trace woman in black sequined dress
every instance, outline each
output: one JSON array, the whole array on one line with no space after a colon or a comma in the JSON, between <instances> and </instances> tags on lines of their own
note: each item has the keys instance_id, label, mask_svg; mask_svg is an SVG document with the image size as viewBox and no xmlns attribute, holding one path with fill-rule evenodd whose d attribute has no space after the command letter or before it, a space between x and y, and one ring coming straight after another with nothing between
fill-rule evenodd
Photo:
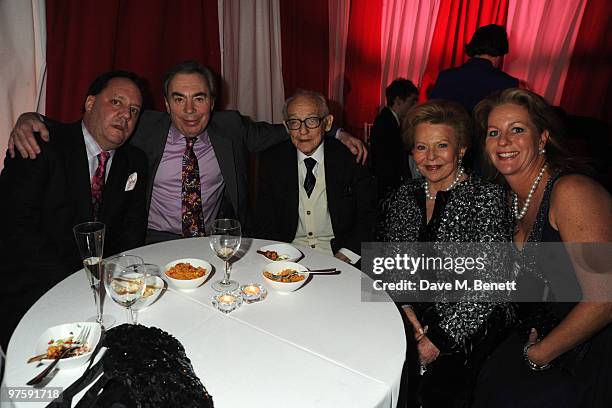
<instances>
[{"instance_id":1,"label":"woman in black sequined dress","mask_svg":"<svg viewBox=\"0 0 612 408\"><path fill-rule=\"evenodd\" d=\"M610 407L612 403L612 304L606 301L612 298L609 264L605 265L607 275L592 275L584 269L575 249L580 243L609 243L598 253L609 259L612 236L612 201L605 189L590 178L573 172L561 143L563 131L553 109L539 96L522 89L509 89L486 99L477 106L474 113L482 134L487 158L504 179L510 189L507 201L513 212L514 228L513 240L517 248L517 279L519 290L526 291L533 303L518 303L521 328L504 341L483 366L475 394L475 407ZM573 283L578 290L574 303L556 302ZM552 261L552 255L564 256L567 261L554 268L548 267ZM551 242L565 242L551 251ZM600 281L593 286L594 276ZM597 297L598 301L584 301Z\"/></svg>"},{"instance_id":2,"label":"woman in black sequined dress","mask_svg":"<svg viewBox=\"0 0 612 408\"><path fill-rule=\"evenodd\" d=\"M408 114L403 125L405 143L412 149L413 157L423 178L409 181L383 202L380 240L394 242L509 242L511 237L510 220L505 203L503 187L481 181L477 176L465 174L461 166L461 160L470 144L471 132L471 120L464 108L454 102L444 101L431 101L413 108ZM404 305L403 310L414 331L414 343L418 351L419 363L426 369L419 379L418 395L419 403L424 407L462 407L470 404L473 385L482 361L507 333L514 316L507 303L489 303L474 301L456 303L435 302Z\"/></svg>"}]
</instances>

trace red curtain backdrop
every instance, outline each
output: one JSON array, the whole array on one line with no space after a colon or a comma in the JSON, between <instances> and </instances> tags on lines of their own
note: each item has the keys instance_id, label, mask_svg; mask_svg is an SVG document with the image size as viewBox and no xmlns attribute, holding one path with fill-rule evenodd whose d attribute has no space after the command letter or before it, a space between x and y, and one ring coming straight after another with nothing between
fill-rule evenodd
<instances>
[{"instance_id":1,"label":"red curtain backdrop","mask_svg":"<svg viewBox=\"0 0 612 408\"><path fill-rule=\"evenodd\" d=\"M165 110L161 89L164 71L177 63L187 59L195 59L211 67L216 74L220 72L219 28L216 0L159 0L155 1L139 0L46 0L48 74L46 97L46 115L62 121L73 121L79 119L87 87L97 75L112 69L122 69L134 71L145 79L148 86L150 107Z\"/></svg>"},{"instance_id":2,"label":"red curtain backdrop","mask_svg":"<svg viewBox=\"0 0 612 408\"><path fill-rule=\"evenodd\" d=\"M380 92L381 70L381 34L382 0L352 0L350 12L345 71L344 98L345 116L344 127L356 137L363 137L364 122L372 122L378 111L378 103Z\"/></svg>"},{"instance_id":3,"label":"red curtain backdrop","mask_svg":"<svg viewBox=\"0 0 612 408\"><path fill-rule=\"evenodd\" d=\"M612 124L610 117L612 110L612 83L610 79L610 61L612 61L612 43L608 32L611 26L612 10L612 2L608 0L588 0L581 23L565 84L561 105L568 113L578 115L595 117Z\"/></svg>"},{"instance_id":4,"label":"red curtain backdrop","mask_svg":"<svg viewBox=\"0 0 612 408\"><path fill-rule=\"evenodd\" d=\"M282 52L282 69L285 97L291 96L298 88L317 91L327 96L329 61L329 39L328 0L282 0L280 5Z\"/></svg>"},{"instance_id":5,"label":"red curtain backdrop","mask_svg":"<svg viewBox=\"0 0 612 408\"><path fill-rule=\"evenodd\" d=\"M464 48L477 28L484 25L491 24L506 25L508 8L508 0L441 0L427 66L423 78L420 90L421 94L421 100L426 100L429 92L435 83L438 74L441 70L461 65L468 59Z\"/></svg>"}]
</instances>

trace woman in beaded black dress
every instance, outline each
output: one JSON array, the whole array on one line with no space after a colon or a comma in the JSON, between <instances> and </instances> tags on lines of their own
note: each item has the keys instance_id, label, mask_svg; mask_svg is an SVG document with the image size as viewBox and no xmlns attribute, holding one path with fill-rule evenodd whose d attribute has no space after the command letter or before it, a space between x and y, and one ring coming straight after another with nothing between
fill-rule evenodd
<instances>
[{"instance_id":1,"label":"woman in beaded black dress","mask_svg":"<svg viewBox=\"0 0 612 408\"><path fill-rule=\"evenodd\" d=\"M473 112L482 137L487 159L503 177L509 188L507 201L513 212L514 228L513 240L517 248L517 285L519 291L534 292L535 298L525 298L532 303L518 303L519 330L510 335L489 358L482 368L475 394L475 407L609 407L612 403L612 290L610 284L610 243L612 239L612 201L607 191L593 180L572 170L561 143L563 128L554 111L540 96L522 89L508 89L481 102ZM562 292L572 281L579 290L573 303L562 303ZM585 243L601 243L594 255L584 259L576 249L596 248ZM603 273L591 274L585 264L597 271L597 256L604 258ZM561 255L567 260L550 269L552 255Z\"/></svg>"},{"instance_id":2,"label":"woman in beaded black dress","mask_svg":"<svg viewBox=\"0 0 612 408\"><path fill-rule=\"evenodd\" d=\"M379 240L393 242L509 242L511 235L511 227L502 187L482 181L478 176L466 174L461 166L461 160L470 144L471 132L471 119L463 107L454 102L440 100L427 102L412 109L403 121L403 139L411 151L422 178L409 181L383 202ZM470 295L470 301L451 303L445 302L416 303L403 306L403 310L413 330L414 342L408 341L416 346L419 361L424 371L418 379L418 402L423 407L458 407L469 406L473 387L481 363L491 350L506 336L514 317L507 302L489 303L474 301Z\"/></svg>"}]
</instances>

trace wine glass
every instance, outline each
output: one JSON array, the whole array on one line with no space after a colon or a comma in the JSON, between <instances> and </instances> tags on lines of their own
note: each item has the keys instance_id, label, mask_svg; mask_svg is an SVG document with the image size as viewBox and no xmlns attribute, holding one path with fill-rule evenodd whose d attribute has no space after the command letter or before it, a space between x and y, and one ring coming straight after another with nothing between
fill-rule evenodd
<instances>
[{"instance_id":1,"label":"wine glass","mask_svg":"<svg viewBox=\"0 0 612 408\"><path fill-rule=\"evenodd\" d=\"M100 285L101 273L101 262L103 254L105 231L105 224L98 222L84 222L73 227L73 231L78 249L83 262L84 268L93 293L97 315L86 320L91 321L95 321L100 324L103 328L109 328L114 324L115 320L111 315L103 315L103 285Z\"/></svg>"},{"instance_id":2,"label":"wine glass","mask_svg":"<svg viewBox=\"0 0 612 408\"><path fill-rule=\"evenodd\" d=\"M232 219L217 219L210 225L208 233L210 245L212 250L220 259L224 261L224 278L211 284L213 289L220 292L235 290L238 286L238 281L230 280L229 271L229 260L239 249L241 241L241 227L239 221Z\"/></svg>"},{"instance_id":3,"label":"wine glass","mask_svg":"<svg viewBox=\"0 0 612 408\"><path fill-rule=\"evenodd\" d=\"M135 324L135 316L130 307L141 298L144 293L146 287L144 261L139 257L134 255L124 254L107 259L103 263L104 285L109 296L118 304L128 309L128 320L129 324Z\"/></svg>"},{"instance_id":4,"label":"wine glass","mask_svg":"<svg viewBox=\"0 0 612 408\"><path fill-rule=\"evenodd\" d=\"M147 287L155 282L155 277L161 277L161 271L158 265L146 263L145 262L143 271L145 275L145 295L147 291ZM143 294L141 298L142 301L138 301L130 308L134 325L135 324L138 324L138 313L140 309L144 308L147 297ZM160 290L164 287L158 289L152 288L154 290Z\"/></svg>"}]
</instances>

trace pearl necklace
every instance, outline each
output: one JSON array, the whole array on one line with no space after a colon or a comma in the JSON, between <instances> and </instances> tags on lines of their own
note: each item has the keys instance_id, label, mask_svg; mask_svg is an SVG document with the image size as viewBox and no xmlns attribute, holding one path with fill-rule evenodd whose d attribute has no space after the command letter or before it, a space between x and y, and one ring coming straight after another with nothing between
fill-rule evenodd
<instances>
[{"instance_id":1,"label":"pearl necklace","mask_svg":"<svg viewBox=\"0 0 612 408\"><path fill-rule=\"evenodd\" d=\"M442 191L448 191L454 188L459 182L464 173L464 171L463 167L459 167L459 169L456 176L450 186L444 190ZM432 201L436 199L435 195L432 196L430 192L429 185L427 180L425 180L424 185L425 192L427 200L432 200Z\"/></svg>"},{"instance_id":2,"label":"pearl necklace","mask_svg":"<svg viewBox=\"0 0 612 408\"><path fill-rule=\"evenodd\" d=\"M520 212L519 213L518 206L518 195L514 192L512 197L513 205L513 214L515 220L521 220L526 214L530 204L531 199L544 174L547 167L546 162L541 169L538 175L534 181L529 192Z\"/></svg>"}]
</instances>

